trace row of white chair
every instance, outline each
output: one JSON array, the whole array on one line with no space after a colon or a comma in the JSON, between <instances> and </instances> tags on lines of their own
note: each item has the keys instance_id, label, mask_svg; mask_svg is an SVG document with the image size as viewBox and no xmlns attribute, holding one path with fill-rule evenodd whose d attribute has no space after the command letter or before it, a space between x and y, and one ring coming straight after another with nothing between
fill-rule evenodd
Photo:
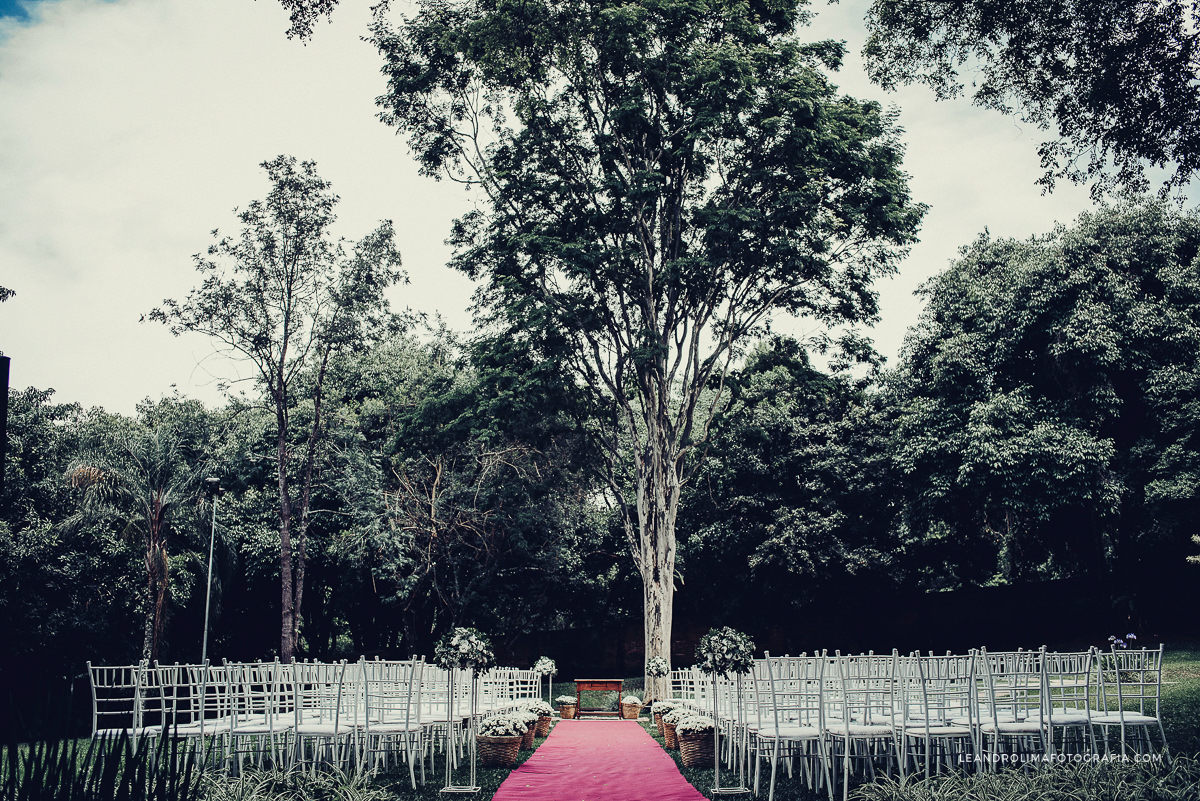
<instances>
[{"instance_id":1,"label":"row of white chair","mask_svg":"<svg viewBox=\"0 0 1200 801\"><path fill-rule=\"evenodd\" d=\"M845 797L852 773L869 778L881 772L903 777L915 771L929 775L948 766L980 770L1007 763L1111 754L1119 741L1121 755L1155 750L1152 734L1157 730L1159 747L1165 751L1166 743L1160 715L1162 648L1061 653L1042 650L997 653L981 649L962 655L832 654L758 659L748 679L714 679L695 668L672 672L672 695L674 701L711 713L715 707L723 743L721 759L744 774L753 763L754 789L758 793L763 766L770 765L770 799L781 763L793 776L797 770L811 789L826 788L831 798L839 782Z\"/></svg>"},{"instance_id":2,"label":"row of white chair","mask_svg":"<svg viewBox=\"0 0 1200 801\"><path fill-rule=\"evenodd\" d=\"M418 765L424 781L426 765L439 750L452 759L460 756L472 730L471 722L483 714L515 708L539 697L538 675L527 669L496 668L474 677L463 670L452 674L417 657L405 661L363 660L352 662L247 663L101 666L88 664L92 690L93 739L127 738L135 748L143 738L173 738L187 756L237 772L247 763L292 766L334 765L347 770L380 770L405 762L415 789Z\"/></svg>"}]
</instances>

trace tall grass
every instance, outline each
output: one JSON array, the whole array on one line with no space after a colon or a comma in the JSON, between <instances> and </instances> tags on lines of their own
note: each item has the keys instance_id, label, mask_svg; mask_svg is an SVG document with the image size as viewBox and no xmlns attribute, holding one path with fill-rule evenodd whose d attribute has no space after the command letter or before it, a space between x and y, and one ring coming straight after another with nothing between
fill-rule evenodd
<instances>
[{"instance_id":1,"label":"tall grass","mask_svg":"<svg viewBox=\"0 0 1200 801\"><path fill-rule=\"evenodd\" d=\"M955 774L903 782L889 777L861 785L851 793L851 798L860 801L1193 801L1200 797L1200 762L1191 757L1176 757L1157 762L1087 761L1075 764L1041 764L1024 770L1014 769L982 774Z\"/></svg>"},{"instance_id":2,"label":"tall grass","mask_svg":"<svg viewBox=\"0 0 1200 801\"><path fill-rule=\"evenodd\" d=\"M135 748L126 736L109 742L93 740L84 741L72 739L35 742L27 745L8 742L0 758L0 769L3 773L0 797L4 801L199 801L199 777L189 760L180 758L177 743L142 737Z\"/></svg>"}]
</instances>

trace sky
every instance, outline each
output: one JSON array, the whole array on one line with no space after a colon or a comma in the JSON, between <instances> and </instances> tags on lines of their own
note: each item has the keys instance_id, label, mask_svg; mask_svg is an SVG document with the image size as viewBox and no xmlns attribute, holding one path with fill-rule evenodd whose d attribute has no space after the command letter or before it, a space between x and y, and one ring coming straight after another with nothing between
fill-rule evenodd
<instances>
[{"instance_id":1,"label":"sky","mask_svg":"<svg viewBox=\"0 0 1200 801\"><path fill-rule=\"evenodd\" d=\"M339 197L337 233L353 241L385 219L392 219L410 283L392 291L393 305L442 315L451 328L469 329L470 280L446 267L450 223L473 203L461 187L420 177L403 139L376 118L375 98L384 91L380 56L363 40L373 0L344 0L308 43L286 39L287 13L275 0L0 0L0 284L18 293L0 306L0 351L11 358L11 386L56 390L55 399L129 414L140 400L176 394L219 405L221 381L249 375L244 365L222 359L203 335L175 337L162 325L139 319L167 298L182 299L198 282L191 256L208 247L213 229L236 231L234 209L266 194L268 183L258 164L282 153L313 161ZM920 302L912 292L986 228L995 236L1026 237L1072 221L1090 205L1086 188L1063 185L1047 196L1037 187L1039 131L962 101L936 103L923 87L887 94L867 81L857 55L865 37L862 0L830 6L816 0L817 18L807 37L845 39L850 57L834 81L845 93L899 106L907 147L905 162L914 199L930 206L919 238L896 277L879 281L883 317L873 333L878 349L894 364L906 330L919 318Z\"/></svg>"}]
</instances>

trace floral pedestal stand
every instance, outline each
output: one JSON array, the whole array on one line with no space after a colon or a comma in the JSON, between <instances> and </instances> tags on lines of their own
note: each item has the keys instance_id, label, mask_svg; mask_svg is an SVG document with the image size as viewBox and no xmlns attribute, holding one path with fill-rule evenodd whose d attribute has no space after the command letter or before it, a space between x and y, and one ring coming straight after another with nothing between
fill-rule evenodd
<instances>
[{"instance_id":1,"label":"floral pedestal stand","mask_svg":"<svg viewBox=\"0 0 1200 801\"><path fill-rule=\"evenodd\" d=\"M457 785L453 783L454 763L453 726L456 695L455 679L456 669L450 668L448 681L449 711L447 722L447 740L445 768L445 785L439 792L445 794L477 794L481 789L477 782L477 751L475 737L477 704L476 681L476 670L470 669L466 700L468 713L467 720L467 729L464 737L469 753L469 776L467 785Z\"/></svg>"},{"instance_id":2,"label":"floral pedestal stand","mask_svg":"<svg viewBox=\"0 0 1200 801\"><path fill-rule=\"evenodd\" d=\"M533 666L533 670L537 673L539 685L538 690L540 699L540 690L542 677L545 676L547 681L547 694L546 699L547 703L551 703L553 676L557 674L556 664L553 660L546 656L541 656Z\"/></svg>"},{"instance_id":3,"label":"floral pedestal stand","mask_svg":"<svg viewBox=\"0 0 1200 801\"><path fill-rule=\"evenodd\" d=\"M717 688L718 675L714 672L710 674L712 679L714 758L714 781L711 789L712 795L737 795L748 794L752 792L746 784L745 760L738 756L737 784L730 786L722 786L720 766L721 760L720 733L720 703ZM736 703L736 708L731 710L731 718L736 722L742 709L742 689L741 674L735 675L736 699L731 699L731 705Z\"/></svg>"},{"instance_id":4,"label":"floral pedestal stand","mask_svg":"<svg viewBox=\"0 0 1200 801\"><path fill-rule=\"evenodd\" d=\"M440 792L446 794L477 794L481 789L477 784L477 745L476 741L478 701L477 678L479 671L486 671L494 662L494 653L486 636L473 629L459 627L446 634L435 646L435 662L448 672L447 687L447 730L445 774L445 785ZM457 671L463 671L469 677L466 692L466 727L464 739L469 751L469 779L466 785L454 784L453 778L455 758L454 731L457 705L456 678Z\"/></svg>"},{"instance_id":5,"label":"floral pedestal stand","mask_svg":"<svg viewBox=\"0 0 1200 801\"><path fill-rule=\"evenodd\" d=\"M733 675L735 679L735 693L731 700L731 706L736 703L736 708L731 709L731 719L737 722L742 705L741 676L753 668L754 645L747 636L728 627L713 629L700 640L696 652L697 661L711 677L713 706L714 768L713 795L738 795L751 793L745 782L745 767L743 759L739 759L738 782L736 786L722 787L720 771L721 754L719 738L720 724L720 695L718 681L719 677Z\"/></svg>"}]
</instances>

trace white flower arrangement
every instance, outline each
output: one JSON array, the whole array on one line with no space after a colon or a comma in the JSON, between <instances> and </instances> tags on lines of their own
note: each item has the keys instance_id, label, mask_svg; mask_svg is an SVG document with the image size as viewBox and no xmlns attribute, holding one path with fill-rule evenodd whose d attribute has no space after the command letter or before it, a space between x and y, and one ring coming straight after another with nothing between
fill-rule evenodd
<instances>
[{"instance_id":1,"label":"white flower arrangement","mask_svg":"<svg viewBox=\"0 0 1200 801\"><path fill-rule=\"evenodd\" d=\"M533 665L532 670L540 675L547 675L557 673L556 664L553 660L546 656L541 656Z\"/></svg>"},{"instance_id":2,"label":"white flower arrangement","mask_svg":"<svg viewBox=\"0 0 1200 801\"><path fill-rule=\"evenodd\" d=\"M527 709L517 709L507 714L522 725L522 732L527 729L536 725L540 715L537 713Z\"/></svg>"},{"instance_id":3,"label":"white flower arrangement","mask_svg":"<svg viewBox=\"0 0 1200 801\"><path fill-rule=\"evenodd\" d=\"M754 644L746 635L728 627L711 629L700 641L696 649L697 664L705 673L722 675L728 677L732 674L743 674L751 672L754 662Z\"/></svg>"},{"instance_id":4,"label":"white flower arrangement","mask_svg":"<svg viewBox=\"0 0 1200 801\"><path fill-rule=\"evenodd\" d=\"M670 671L669 665L666 659L661 656L654 656L646 663L646 674L652 677L662 677L668 675Z\"/></svg>"},{"instance_id":5,"label":"white flower arrangement","mask_svg":"<svg viewBox=\"0 0 1200 801\"><path fill-rule=\"evenodd\" d=\"M676 707L671 710L663 713L662 718L664 724L670 724L674 725L687 717L696 713L685 707Z\"/></svg>"},{"instance_id":6,"label":"white flower arrangement","mask_svg":"<svg viewBox=\"0 0 1200 801\"><path fill-rule=\"evenodd\" d=\"M631 695L627 695L622 698L622 704L636 704L641 705L642 701L637 696Z\"/></svg>"},{"instance_id":7,"label":"white flower arrangement","mask_svg":"<svg viewBox=\"0 0 1200 801\"><path fill-rule=\"evenodd\" d=\"M494 655L490 642L486 636L474 629L459 627L444 635L435 648L435 663L444 669L457 669L483 671L489 668L494 662Z\"/></svg>"},{"instance_id":8,"label":"white flower arrangement","mask_svg":"<svg viewBox=\"0 0 1200 801\"><path fill-rule=\"evenodd\" d=\"M549 704L544 701L538 699L527 702L525 706L529 711L542 716L549 716L553 714L554 708Z\"/></svg>"},{"instance_id":9,"label":"white flower arrangement","mask_svg":"<svg viewBox=\"0 0 1200 801\"><path fill-rule=\"evenodd\" d=\"M670 701L655 701L652 705L652 713L656 715L665 715L678 707L678 704Z\"/></svg>"},{"instance_id":10,"label":"white flower arrangement","mask_svg":"<svg viewBox=\"0 0 1200 801\"><path fill-rule=\"evenodd\" d=\"M526 727L512 715L504 714L495 714L484 718L479 724L478 731L479 736L494 737L502 737L523 736Z\"/></svg>"},{"instance_id":11,"label":"white flower arrangement","mask_svg":"<svg viewBox=\"0 0 1200 801\"><path fill-rule=\"evenodd\" d=\"M577 698L574 696L562 695L555 698L555 703L559 705L564 705L573 706L577 704Z\"/></svg>"},{"instance_id":12,"label":"white flower arrangement","mask_svg":"<svg viewBox=\"0 0 1200 801\"><path fill-rule=\"evenodd\" d=\"M675 721L675 731L677 736L702 735L712 733L714 726L713 718L700 714L692 710L684 710L684 714Z\"/></svg>"}]
</instances>

